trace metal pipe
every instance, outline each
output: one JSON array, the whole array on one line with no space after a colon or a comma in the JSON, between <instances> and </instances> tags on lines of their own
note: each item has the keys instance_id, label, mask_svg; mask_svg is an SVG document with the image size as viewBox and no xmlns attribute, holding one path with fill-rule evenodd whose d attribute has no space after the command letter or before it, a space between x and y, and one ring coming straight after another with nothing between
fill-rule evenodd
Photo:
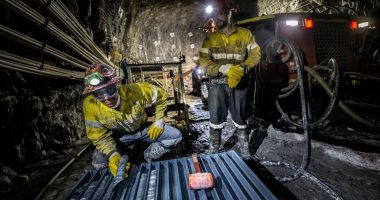
<instances>
[{"instance_id":1,"label":"metal pipe","mask_svg":"<svg viewBox=\"0 0 380 200\"><path fill-rule=\"evenodd\" d=\"M67 29L72 33L74 34L81 44L85 46L89 51L96 53L96 55L100 57L104 63L106 63L112 67L117 68L106 56L92 40L92 39L89 35L74 16L71 13L61 1L57 0L53 1L45 0L41 0L37 1L43 6L46 6L50 2L49 6L47 7L48 11L56 17L65 27Z\"/></svg>"},{"instance_id":2,"label":"metal pipe","mask_svg":"<svg viewBox=\"0 0 380 200\"><path fill-rule=\"evenodd\" d=\"M12 0L5 0L0 2L0 3L4 5L8 8L19 14L29 21L35 24L40 26L44 26L43 28L57 39L66 44L72 49L80 55L91 63L96 62L102 62L101 60L81 46L73 39L60 29L52 23L46 20L49 20L35 11L30 7L24 3L20 1L16 0L10 1Z\"/></svg>"},{"instance_id":3,"label":"metal pipe","mask_svg":"<svg viewBox=\"0 0 380 200\"><path fill-rule=\"evenodd\" d=\"M20 71L26 73L37 75L46 75L54 77L56 77L56 75L48 72L44 72L40 73L35 71L36 70L31 70L31 71L21 67L18 65L1 60L0 61L0 67L1 67L12 70Z\"/></svg>"},{"instance_id":4,"label":"metal pipe","mask_svg":"<svg viewBox=\"0 0 380 200\"><path fill-rule=\"evenodd\" d=\"M78 79L83 80L84 74L84 72L81 72L66 70L46 64L42 64L42 63L13 54L0 50L0 58L2 58L2 61L4 65L5 63L3 62L8 62L9 66L4 66L4 67L12 70L16 70L41 75L57 76L72 79Z\"/></svg>"},{"instance_id":5,"label":"metal pipe","mask_svg":"<svg viewBox=\"0 0 380 200\"><path fill-rule=\"evenodd\" d=\"M0 24L0 35L1 35L9 39L19 43L44 52L50 55L70 63L80 68L85 69L89 64L79 60L78 59L58 50L52 47L32 38Z\"/></svg>"},{"instance_id":6,"label":"metal pipe","mask_svg":"<svg viewBox=\"0 0 380 200\"><path fill-rule=\"evenodd\" d=\"M29 65L27 65L20 63L0 59L0 66L11 70L15 70L38 75L45 75L58 77L62 77L72 79L83 79L81 78L76 77L73 75L68 75L64 74L60 75L54 72L48 71L47 70L31 69Z\"/></svg>"}]
</instances>

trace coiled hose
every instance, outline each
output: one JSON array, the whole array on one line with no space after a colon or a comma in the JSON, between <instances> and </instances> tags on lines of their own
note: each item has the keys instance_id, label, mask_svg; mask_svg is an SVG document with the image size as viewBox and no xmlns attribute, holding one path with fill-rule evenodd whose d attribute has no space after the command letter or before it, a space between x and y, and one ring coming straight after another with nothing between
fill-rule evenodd
<instances>
[{"instance_id":1,"label":"coiled hose","mask_svg":"<svg viewBox=\"0 0 380 200\"><path fill-rule=\"evenodd\" d=\"M309 129L311 126L308 121L308 102L305 96L303 77L304 66L301 52L295 45L288 41L284 40L272 39L266 43L267 46L263 45L265 53L268 49L264 47L272 46L276 43L282 42L281 43L286 46L291 54L287 53L286 60L289 55L293 55L297 73L297 78L295 82L286 88L280 90L281 93L277 95L277 99L287 97L294 93L299 87L301 104L302 122L301 124L292 121L282 109L278 101L276 101L276 105L284 119L291 124L295 125L303 130L304 136L304 142L305 142L303 155L301 164L298 168L291 164L279 161L261 161L260 164L267 166L281 166L297 171L291 175L280 177L276 177L274 178L280 182L287 182L295 180L302 176L316 184L327 193L329 194L332 199L342 199L339 195L325 184L309 173L306 170L310 160L311 144ZM339 76L338 69L335 63L335 60L331 59L328 63L334 66L334 80L335 84L333 97L331 99L328 107L320 119L319 119L311 125L316 126L327 118L335 104L338 90ZM260 67L256 67L256 75L259 88L264 89L260 75Z\"/></svg>"},{"instance_id":2,"label":"coiled hose","mask_svg":"<svg viewBox=\"0 0 380 200\"><path fill-rule=\"evenodd\" d=\"M287 47L288 51L285 59L281 59L280 63L281 62L289 60L291 55L293 55L295 63L297 74L297 79L289 86L280 90L280 94L273 93L268 95L275 96L277 95L277 98L284 98L292 95L298 88L300 93L301 101L302 122L301 127L303 131L305 138L305 146L301 166L297 168L295 173L291 175L283 177L275 177L278 181L283 182L288 182L297 179L301 176L308 165L310 158L310 142L309 127L307 109L307 100L305 97L304 83L302 78L303 74L303 60L299 49L297 49L295 45L288 41L281 39L272 38L263 44L263 57L270 57L270 51L268 51L268 48L276 49L277 52L283 47L283 45ZM266 88L262 85L262 79L260 71L260 67L256 67L256 74L258 83L258 87L264 92ZM261 164L268 165L283 165L277 162L268 161ZM270 60L271 63L275 60ZM279 104L276 100L276 104L280 105ZM283 111L281 114L285 114ZM277 50L275 47L278 46Z\"/></svg>"},{"instance_id":3,"label":"coiled hose","mask_svg":"<svg viewBox=\"0 0 380 200\"><path fill-rule=\"evenodd\" d=\"M287 97L291 95L299 88L300 92L302 116L302 123L298 123L290 119L288 115L284 112L279 103L276 99L276 105L284 120L290 124L303 130L305 143L303 156L301 165L298 168L294 165L279 161L261 161L260 164L267 166L282 166L296 171L294 174L282 177L276 177L274 178L280 182L287 182L295 180L302 176L303 177L319 186L323 190L333 199L342 199L336 192L317 178L306 171L310 158L311 145L310 140L309 129L319 127L327 118L331 113L337 101L339 85L339 68L334 58L329 59L328 62L327 67L321 66L316 66L313 68L325 68L333 72L328 85L323 79L315 70L307 66L304 66L301 51L292 43L284 39L272 38L263 44L263 49L262 56L271 62L277 62L273 59L273 50L280 54L280 48L287 47L288 51L285 57L281 60L277 59L278 62L286 62L293 56L297 72L297 78L292 84L285 88L281 89L279 93L271 93L272 90L263 85L263 79L261 75L260 66L256 68L256 75L257 87L266 94L279 99ZM311 77L315 79L327 93L330 98L330 101L326 109L321 116L321 117L313 122L310 123L307 121L313 117L309 116L310 106L305 96L303 80L303 71L308 72L309 84L311 81ZM379 127L366 120L351 110L340 100L338 106L356 121L374 130L379 131ZM330 88L332 85L333 89ZM276 44L278 48L276 49Z\"/></svg>"},{"instance_id":4,"label":"coiled hose","mask_svg":"<svg viewBox=\"0 0 380 200\"><path fill-rule=\"evenodd\" d=\"M319 119L315 120L314 122L310 122L309 125L310 128L314 128L321 127L323 123L331 113L336 104L338 94L339 84L339 68L334 58L330 58L328 62L328 68L333 70L333 77L330 79L333 80L333 90L331 90L327 91L328 95L329 95L330 99L329 103L326 109ZM295 122L288 117L287 113L284 112L280 105L278 101L276 99L276 106L279 112L281 113L282 119L294 126L298 128L302 128L301 124ZM313 70L315 72L312 74L310 74L312 69L310 67L304 66L304 70L310 75L316 79L319 83L322 81L324 82L322 78L319 76L317 72ZM318 80L315 75L318 75ZM310 120L313 117L309 116ZM310 115L310 112L307 113Z\"/></svg>"}]
</instances>

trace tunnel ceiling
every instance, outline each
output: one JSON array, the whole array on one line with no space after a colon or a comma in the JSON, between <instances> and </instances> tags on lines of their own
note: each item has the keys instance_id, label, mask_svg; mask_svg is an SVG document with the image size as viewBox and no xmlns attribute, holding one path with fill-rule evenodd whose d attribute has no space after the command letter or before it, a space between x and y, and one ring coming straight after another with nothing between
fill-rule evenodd
<instances>
[{"instance_id":1,"label":"tunnel ceiling","mask_svg":"<svg viewBox=\"0 0 380 200\"><path fill-rule=\"evenodd\" d=\"M72 0L68 1L62 1L68 9L84 28L89 36L105 55L94 54L97 58L107 57L115 63L124 57L130 63L172 62L177 61L180 52L187 57L185 67L189 68L194 65L192 58L197 55L205 34L199 27L203 25L208 18L204 12L204 8L213 0L176 0L172 1L162 0L147 1L127 0L116 0L111 3L104 0L84 0L80 1ZM235 15L236 19L244 19L261 15L285 12L304 12L322 3L326 3L339 6L343 5L357 11L361 14L365 13L365 3L358 1L357 2L332 0L328 1L290 0L286 1L262 0L227 0L228 3L238 8L239 12ZM92 62L105 62L104 59L86 59L74 52L63 42L58 43L49 35L41 34L41 27L25 24L27 28L22 31L12 21L21 21L19 25L23 26L26 20L1 6L2 11L7 15L2 15L2 19L6 21L5 25L12 24L9 28L15 28L23 33L31 32L31 38L37 38L43 45L43 38L47 37L49 45L57 48L80 60L84 61L79 65L85 65ZM52 16L43 5L50 1L44 0L37 1L23 1L42 16L47 16L50 22L56 25L76 41L78 37L74 35ZM58 62L45 56L46 60L54 66L66 69L72 69L70 63ZM91 47L87 50L92 51L98 49ZM73 68L77 71L83 71L83 69L77 69ZM9 47L13 44L4 43ZM22 52L16 54L22 57ZM31 53L27 50L26 54Z\"/></svg>"}]
</instances>

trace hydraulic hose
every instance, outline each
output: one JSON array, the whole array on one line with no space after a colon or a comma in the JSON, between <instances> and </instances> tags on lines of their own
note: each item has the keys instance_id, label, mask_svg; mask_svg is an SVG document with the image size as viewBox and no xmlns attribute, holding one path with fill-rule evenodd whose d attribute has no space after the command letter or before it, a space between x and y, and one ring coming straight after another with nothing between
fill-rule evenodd
<instances>
[{"instance_id":1,"label":"hydraulic hose","mask_svg":"<svg viewBox=\"0 0 380 200\"><path fill-rule=\"evenodd\" d=\"M263 57L269 54L268 48L277 45L282 46L280 47L286 46L288 50L285 60L290 60L289 55L292 55L294 59L296 68L297 76L296 80L290 85L280 90L280 94L275 93L267 92L267 94L278 99L287 97L291 95L298 89L299 89L301 100L302 123L299 127L303 130L305 146L303 155L301 165L297 168L295 173L291 175L283 177L275 177L278 181L283 182L288 182L297 179L301 176L303 171L307 168L310 158L310 143L309 126L307 110L307 100L305 96L305 90L303 80L303 60L299 49L295 45L288 41L283 39L271 38L263 44ZM257 67L256 70L257 84L261 91L265 92L268 87L263 86L263 80L261 74L260 67ZM272 163L279 163L277 162L269 161L265 164ZM279 46L276 51L277 52L281 51ZM277 100L276 102L281 110L281 108ZM277 62L283 62L281 60ZM290 123L292 121L289 119Z\"/></svg>"},{"instance_id":2,"label":"hydraulic hose","mask_svg":"<svg viewBox=\"0 0 380 200\"><path fill-rule=\"evenodd\" d=\"M278 93L276 90L265 85L263 79L260 64L259 65L259 66L255 68L256 74L255 72L257 83L258 81L258 88L264 93L269 96L276 98L284 98L289 96L293 94L298 88L300 80L298 76L295 81L291 84L285 88L281 88ZM269 49L270 49L276 45L279 45L276 51L277 52L281 51L278 48L283 47L287 47L288 51L285 57L280 60L268 59L267 57L267 61L271 63L279 64L285 62L290 59L290 58L293 54L294 53L290 50L290 46L296 47L290 42L286 40L273 37L267 40L263 45L262 52L262 58L266 58L268 54L271 54ZM297 66L304 65L299 62L304 62L302 58L298 59L295 59L295 65Z\"/></svg>"},{"instance_id":3,"label":"hydraulic hose","mask_svg":"<svg viewBox=\"0 0 380 200\"><path fill-rule=\"evenodd\" d=\"M340 100L338 106L339 104L339 108L340 108L356 121L374 130L379 131L380 131L380 127L368 121L362 117L357 114L348 107L347 106L344 102ZM332 94L332 91L330 87L328 85L323 79L323 78L319 76L319 75L316 71L311 68L307 66L304 67L304 68L306 72L313 76L327 93L331 98Z\"/></svg>"},{"instance_id":4,"label":"hydraulic hose","mask_svg":"<svg viewBox=\"0 0 380 200\"><path fill-rule=\"evenodd\" d=\"M308 105L309 105L305 96L304 83L302 78L304 69L302 55L299 49L297 48L291 43L287 41L283 41L291 52L294 58L296 64L297 76L297 80L291 86L286 88L286 93L281 95L281 99L282 98L289 96L298 88L300 92L301 103L302 123L301 127L303 131L304 135L304 150L301 164L298 168L293 165L286 163L278 161L261 161L260 164L268 166L280 166L288 168L297 171L293 174L288 176L282 177L276 177L274 178L280 182L287 182L295 180L302 176L316 184L327 193L329 194L332 199L342 199L338 194L325 184L307 172L306 169L310 161L311 143L309 131L308 116ZM338 85L338 75L336 74L335 80L335 84ZM329 114L329 108L324 112L328 116ZM281 110L282 110L277 100L276 103ZM284 112L280 113L284 116Z\"/></svg>"},{"instance_id":5,"label":"hydraulic hose","mask_svg":"<svg viewBox=\"0 0 380 200\"><path fill-rule=\"evenodd\" d=\"M307 109L307 101L305 95L304 85L302 80L303 66L303 60L299 51L294 45L289 42L288 41L287 45L290 51L292 51L297 64L296 65L297 75L297 79L299 79L298 84L298 88L300 93L301 101L302 124L302 127L304 135L304 145L305 143L304 151L301 164L294 174L289 176L281 177L276 177L277 180L281 182L287 182L292 181L299 178L303 173L303 172L307 167L309 163L310 159L310 152L311 148L309 130L308 120Z\"/></svg>"},{"instance_id":6,"label":"hydraulic hose","mask_svg":"<svg viewBox=\"0 0 380 200\"><path fill-rule=\"evenodd\" d=\"M332 77L334 84L334 88L330 94L329 93L330 99L330 100L329 104L324 112L320 118L309 124L310 129L311 128L315 128L321 125L327 118L331 113L336 104L338 94L339 84L339 68L337 64L336 63L335 59L331 58L333 59L329 59L328 64L328 66L332 66L334 73L333 78ZM276 106L278 110L282 116L283 120L298 128L302 128L302 125L291 120L281 107L278 101L276 101Z\"/></svg>"}]
</instances>

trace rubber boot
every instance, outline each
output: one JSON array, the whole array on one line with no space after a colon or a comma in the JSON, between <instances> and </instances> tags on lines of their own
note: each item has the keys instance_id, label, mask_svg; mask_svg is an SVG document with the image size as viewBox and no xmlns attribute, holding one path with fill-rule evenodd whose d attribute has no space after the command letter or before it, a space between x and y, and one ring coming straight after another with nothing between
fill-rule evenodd
<instances>
[{"instance_id":1,"label":"rubber boot","mask_svg":"<svg viewBox=\"0 0 380 200\"><path fill-rule=\"evenodd\" d=\"M221 135L221 129L216 129L210 128L209 141L209 150L206 152L210 154L214 153L218 153L219 147L220 149Z\"/></svg>"},{"instance_id":2,"label":"rubber boot","mask_svg":"<svg viewBox=\"0 0 380 200\"><path fill-rule=\"evenodd\" d=\"M163 146L158 142L157 142L150 144L150 145L144 152L144 158L148 163L152 162L152 159L157 159L161 157L164 154L170 151L170 149Z\"/></svg>"},{"instance_id":3,"label":"rubber boot","mask_svg":"<svg viewBox=\"0 0 380 200\"><path fill-rule=\"evenodd\" d=\"M251 156L249 150L249 130L245 129L236 129L236 132L238 139L239 144L238 145L241 152L241 157L245 160L251 159Z\"/></svg>"}]
</instances>

